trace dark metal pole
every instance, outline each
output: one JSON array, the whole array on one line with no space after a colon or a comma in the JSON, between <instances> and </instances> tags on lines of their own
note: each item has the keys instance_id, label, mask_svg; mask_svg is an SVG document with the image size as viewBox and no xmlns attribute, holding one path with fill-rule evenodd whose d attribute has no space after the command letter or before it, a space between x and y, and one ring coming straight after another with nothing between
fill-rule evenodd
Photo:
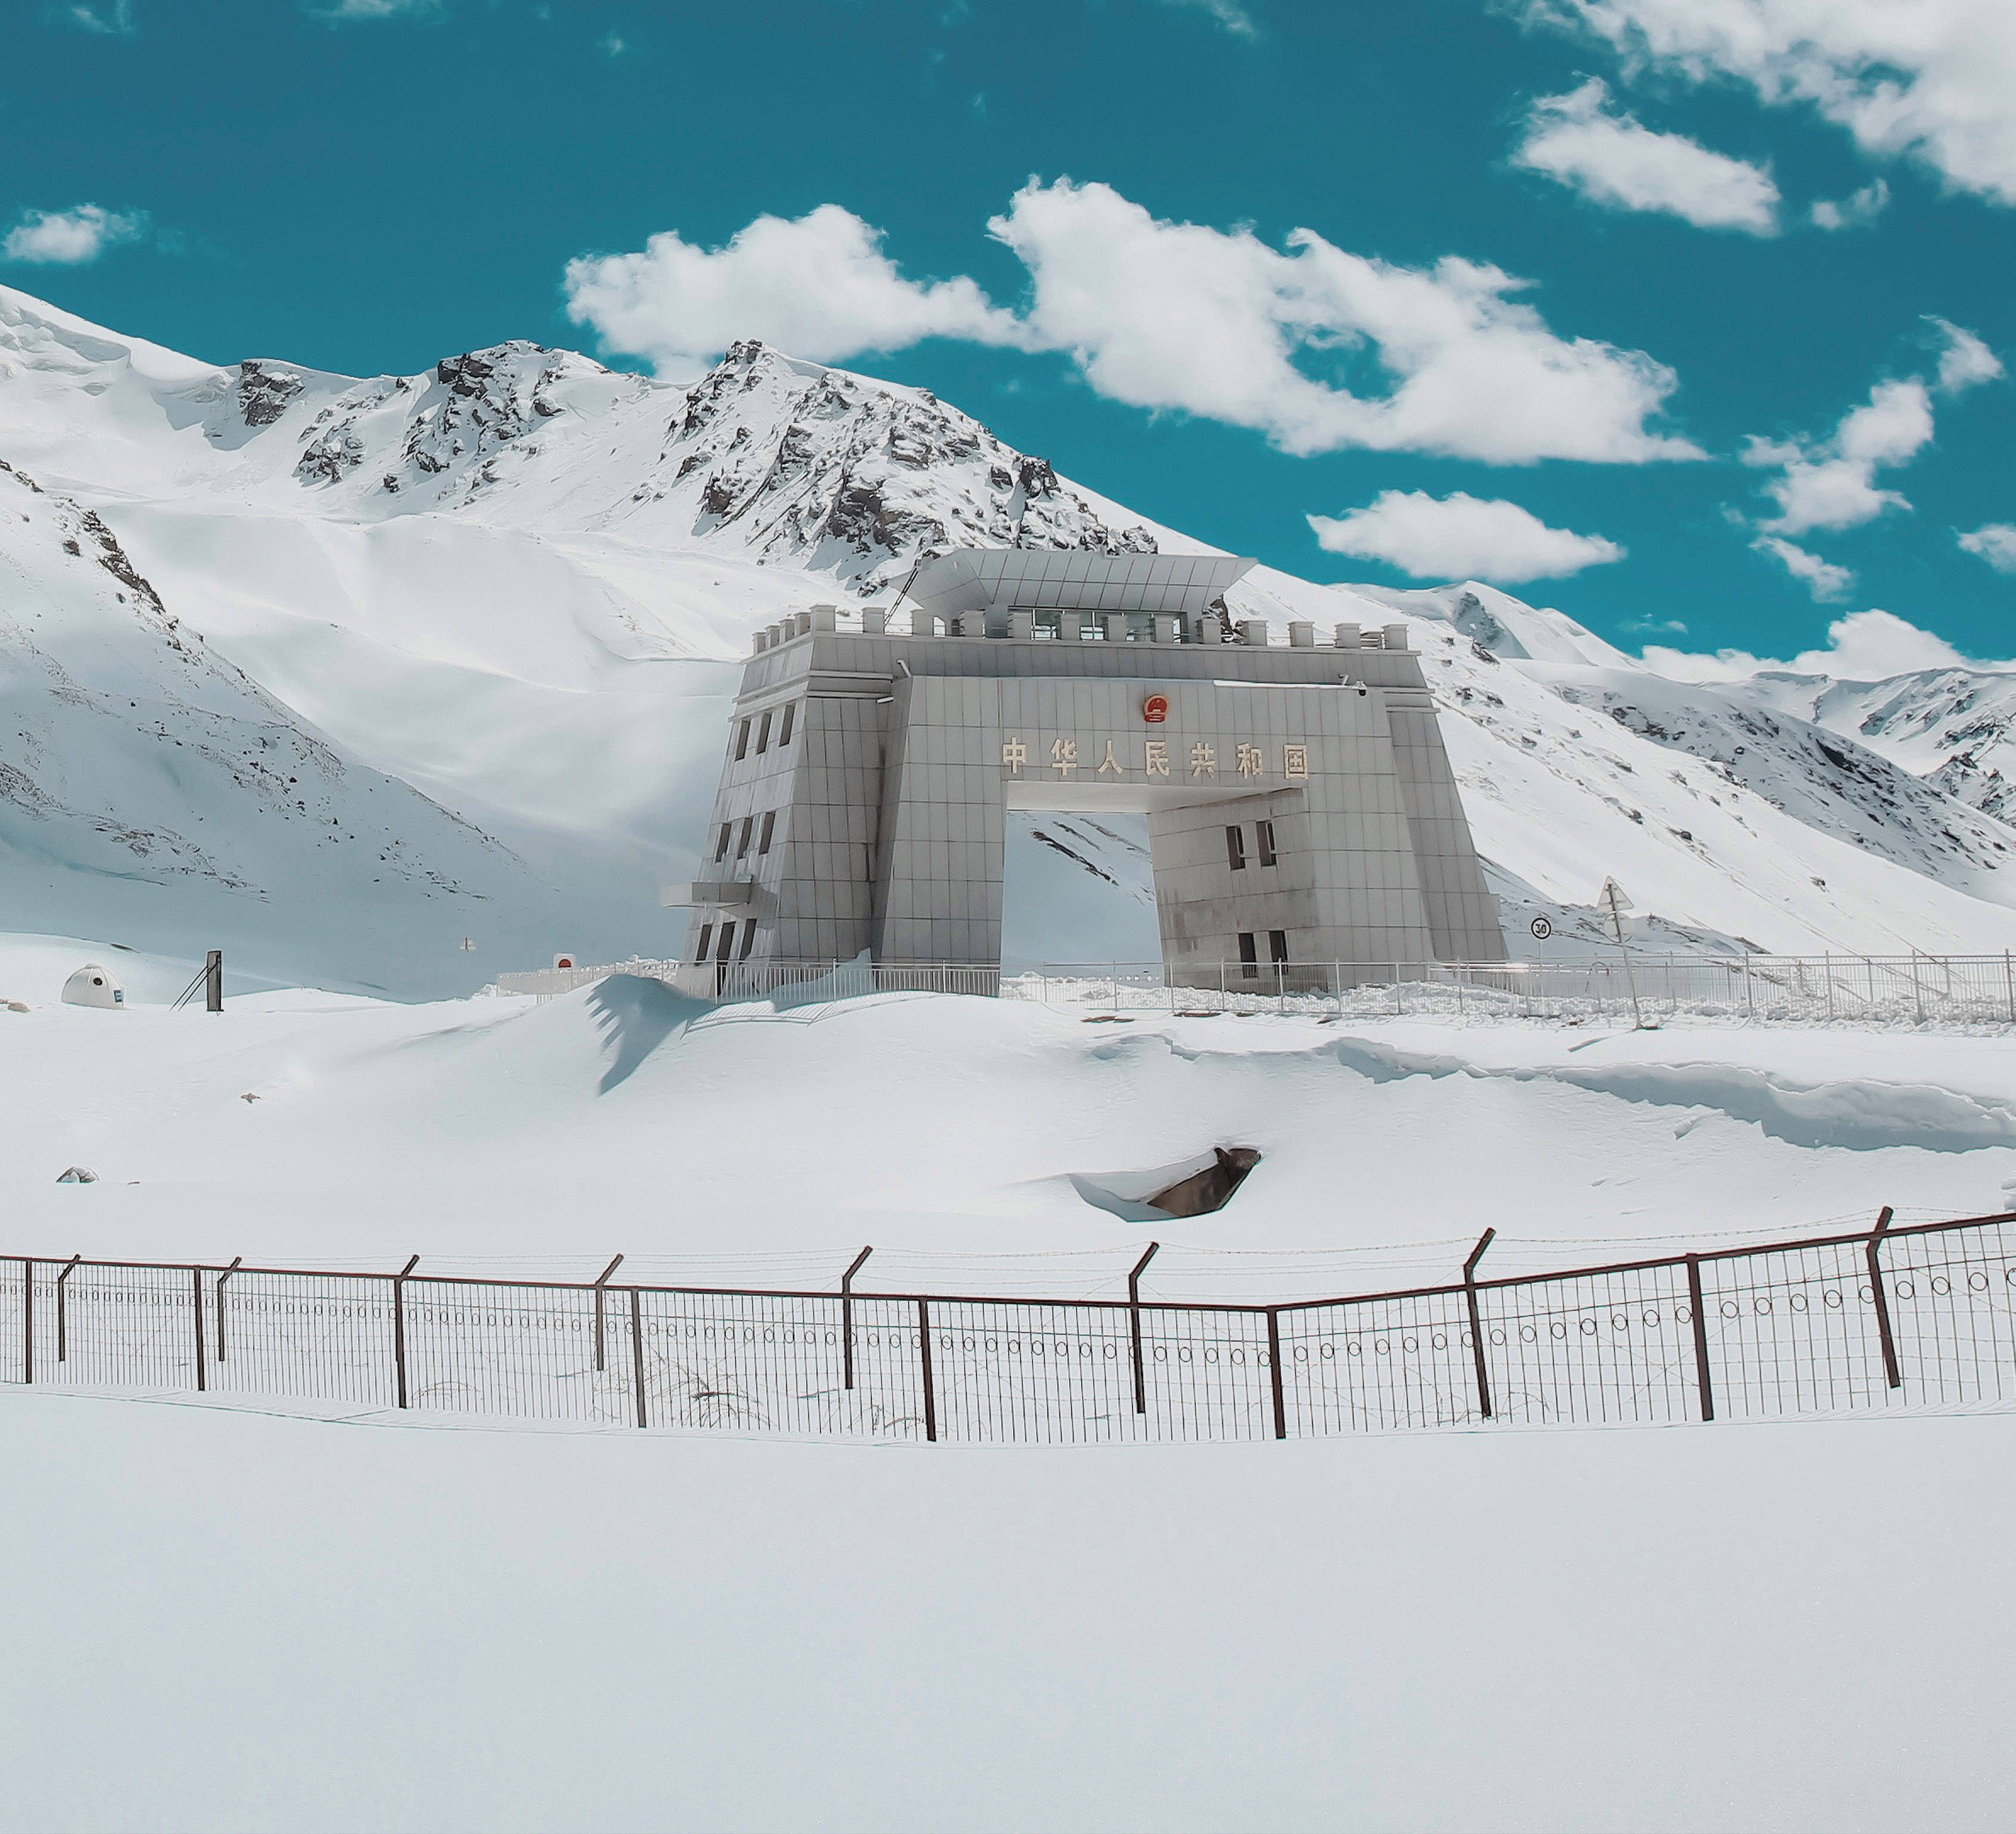
<instances>
[{"instance_id":1,"label":"dark metal pole","mask_svg":"<svg viewBox=\"0 0 2016 1834\"><path fill-rule=\"evenodd\" d=\"M59 1364L67 1360L67 1304L65 1284L70 1274L81 1263L81 1255L74 1255L56 1277L55 1285L56 1328L56 1356Z\"/></svg>"},{"instance_id":2,"label":"dark metal pole","mask_svg":"<svg viewBox=\"0 0 2016 1834\"><path fill-rule=\"evenodd\" d=\"M647 1425L645 1373L640 1290L634 1287L630 1289L630 1303L632 1345L633 1378L638 1427L643 1428Z\"/></svg>"},{"instance_id":3,"label":"dark metal pole","mask_svg":"<svg viewBox=\"0 0 2016 1834\"><path fill-rule=\"evenodd\" d=\"M593 1328L595 1369L598 1373L603 1372L605 1367L605 1319L603 1287L625 1258L620 1252L612 1260L594 1283L594 1311Z\"/></svg>"},{"instance_id":4,"label":"dark metal pole","mask_svg":"<svg viewBox=\"0 0 2016 1834\"><path fill-rule=\"evenodd\" d=\"M1868 1238L1866 1255L1888 1386L1894 1389L1901 1387L1901 1378L1888 1302L1879 1259L1879 1247L1892 1219L1893 1209L1886 1205L1881 1211L1876 1227Z\"/></svg>"},{"instance_id":5,"label":"dark metal pole","mask_svg":"<svg viewBox=\"0 0 2016 1834\"><path fill-rule=\"evenodd\" d=\"M933 1360L930 1338L928 1301L920 1299L917 1306L922 1358L922 1374L925 1429L927 1441L934 1442L938 1437Z\"/></svg>"},{"instance_id":6,"label":"dark metal pole","mask_svg":"<svg viewBox=\"0 0 2016 1834\"><path fill-rule=\"evenodd\" d=\"M1709 1363L1704 1298L1697 1255L1688 1254L1687 1262L1696 1373L1701 1419L1704 1422L1714 1421L1715 1414Z\"/></svg>"},{"instance_id":7,"label":"dark metal pole","mask_svg":"<svg viewBox=\"0 0 2016 1834\"><path fill-rule=\"evenodd\" d=\"M200 1392L206 1389L206 1355L203 1318L200 1267L192 1267L192 1306L195 1361L196 1386Z\"/></svg>"},{"instance_id":8,"label":"dark metal pole","mask_svg":"<svg viewBox=\"0 0 2016 1834\"><path fill-rule=\"evenodd\" d=\"M1474 1279L1476 1267L1495 1237L1495 1227L1487 1227L1464 1264L1465 1296L1472 1340L1474 1368L1481 1415L1486 1419L1494 1417L1478 1293Z\"/></svg>"},{"instance_id":9,"label":"dark metal pole","mask_svg":"<svg viewBox=\"0 0 2016 1834\"><path fill-rule=\"evenodd\" d=\"M409 1406L406 1346L403 1304L403 1288L405 1280L421 1258L415 1253L399 1274L392 1277L394 1337L394 1344L397 1406L402 1410Z\"/></svg>"},{"instance_id":10,"label":"dark metal pole","mask_svg":"<svg viewBox=\"0 0 2016 1834\"><path fill-rule=\"evenodd\" d=\"M1159 1243L1152 1241L1130 1273L1128 1281L1130 1330L1135 1411L1139 1414L1145 1414L1145 1376L1139 1289L1139 1277L1159 1249Z\"/></svg>"},{"instance_id":11,"label":"dark metal pole","mask_svg":"<svg viewBox=\"0 0 2016 1834\"><path fill-rule=\"evenodd\" d=\"M852 1333L851 1284L855 1275L872 1253L872 1246L864 1246L844 1274L841 1282L843 1352L845 1389L851 1390L855 1387L855 1362Z\"/></svg>"},{"instance_id":12,"label":"dark metal pole","mask_svg":"<svg viewBox=\"0 0 2016 1834\"><path fill-rule=\"evenodd\" d=\"M1270 1308L1266 1313L1274 1430L1276 1439L1285 1439L1287 1435L1280 1336L1278 1310Z\"/></svg>"},{"instance_id":13,"label":"dark metal pole","mask_svg":"<svg viewBox=\"0 0 2016 1834\"><path fill-rule=\"evenodd\" d=\"M34 1261L24 1258L23 1262L24 1287L23 1297L23 1378L25 1383L31 1385L34 1380L34 1340L33 1302Z\"/></svg>"},{"instance_id":14,"label":"dark metal pole","mask_svg":"<svg viewBox=\"0 0 2016 1834\"><path fill-rule=\"evenodd\" d=\"M216 1014L222 1012L222 952L218 949L207 951L205 963L204 976L207 1012Z\"/></svg>"},{"instance_id":15,"label":"dark metal pole","mask_svg":"<svg viewBox=\"0 0 2016 1834\"><path fill-rule=\"evenodd\" d=\"M221 1363L226 1359L226 1342L224 1286L226 1281L241 1264L243 1259L241 1256L234 1257L232 1262L219 1274L215 1288L215 1299L217 1312L216 1344L216 1358Z\"/></svg>"}]
</instances>

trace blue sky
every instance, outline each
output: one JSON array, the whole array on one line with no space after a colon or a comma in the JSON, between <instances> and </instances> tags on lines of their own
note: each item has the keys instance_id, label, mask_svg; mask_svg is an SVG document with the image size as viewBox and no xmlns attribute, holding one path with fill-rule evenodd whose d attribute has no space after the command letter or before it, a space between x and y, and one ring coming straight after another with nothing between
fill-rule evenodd
<instances>
[{"instance_id":1,"label":"blue sky","mask_svg":"<svg viewBox=\"0 0 2016 1834\"><path fill-rule=\"evenodd\" d=\"M746 0L736 6L525 0L21 0L0 26L1 280L111 326L218 361L267 355L354 373L417 370L441 355L519 336L681 375L738 333L934 390L1080 481L1168 524L1312 577L1409 584L1475 572L1617 640L1785 658L1822 645L1834 621L1879 607L1925 634L1852 615L1844 640L1887 663L2011 654L2016 574L2016 23L1981 0L1894 3L1789 0Z\"/></svg>"}]
</instances>

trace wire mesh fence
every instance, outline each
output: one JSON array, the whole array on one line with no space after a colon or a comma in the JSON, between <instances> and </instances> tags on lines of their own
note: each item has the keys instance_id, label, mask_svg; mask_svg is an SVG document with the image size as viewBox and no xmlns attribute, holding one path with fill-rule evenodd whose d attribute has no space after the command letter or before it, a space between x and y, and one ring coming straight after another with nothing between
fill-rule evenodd
<instances>
[{"instance_id":1,"label":"wire mesh fence","mask_svg":"<svg viewBox=\"0 0 2016 1834\"><path fill-rule=\"evenodd\" d=\"M12 1258L0 1262L0 1382L119 1392L199 1389L363 1410L415 1410L578 1426L997 1444L1275 1439L1456 1427L1655 1424L2016 1403L2016 1213L1894 1227L1886 1209L1870 1230L1489 1280L1445 1286L1266 1305L1108 1299L1071 1299L572 1283L220 1266Z\"/></svg>"},{"instance_id":2,"label":"wire mesh fence","mask_svg":"<svg viewBox=\"0 0 2016 1834\"><path fill-rule=\"evenodd\" d=\"M2016 957L1683 955L1635 952L1605 956L1496 963L1233 961L1175 966L1159 961L1057 964L1016 970L977 964L765 960L699 964L656 960L502 975L498 990L549 999L621 973L658 979L698 1000L797 1006L879 993L916 992L1003 998L1093 1013L1215 1015L1265 1011L1345 1018L1442 1015L1471 1020L1575 1021L1665 1017L1761 1024L2016 1026Z\"/></svg>"}]
</instances>

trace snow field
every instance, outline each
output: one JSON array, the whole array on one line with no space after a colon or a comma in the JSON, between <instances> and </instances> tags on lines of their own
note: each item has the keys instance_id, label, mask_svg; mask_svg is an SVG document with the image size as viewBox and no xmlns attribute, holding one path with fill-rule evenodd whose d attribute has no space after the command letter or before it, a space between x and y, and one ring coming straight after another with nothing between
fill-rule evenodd
<instances>
[{"instance_id":1,"label":"snow field","mask_svg":"<svg viewBox=\"0 0 2016 1834\"><path fill-rule=\"evenodd\" d=\"M1013 1455L353 1426L16 1392L0 1394L0 1455L17 1476L0 1505L11 1571L10 1661L0 1673L0 1825L12 1829L1993 1829L2005 1825L2016 1688L1993 1627L2016 1605L1999 1528L2016 1503L2016 1420L1996 1417Z\"/></svg>"}]
</instances>

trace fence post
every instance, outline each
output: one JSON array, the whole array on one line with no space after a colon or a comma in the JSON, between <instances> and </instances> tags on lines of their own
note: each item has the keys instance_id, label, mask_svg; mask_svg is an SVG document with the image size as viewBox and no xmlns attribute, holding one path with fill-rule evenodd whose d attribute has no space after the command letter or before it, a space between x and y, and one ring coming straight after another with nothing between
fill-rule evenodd
<instances>
[{"instance_id":1,"label":"fence post","mask_svg":"<svg viewBox=\"0 0 2016 1834\"><path fill-rule=\"evenodd\" d=\"M1876 1227L1867 1239L1866 1254L1888 1386L1894 1389L1901 1387L1901 1378L1885 1286L1879 1261L1879 1247L1892 1219L1893 1209L1887 1205L1881 1210Z\"/></svg>"},{"instance_id":2,"label":"fence post","mask_svg":"<svg viewBox=\"0 0 2016 1834\"><path fill-rule=\"evenodd\" d=\"M1139 1277L1158 1250L1159 1244L1153 1241L1129 1273L1128 1282L1130 1332L1135 1410L1137 1415L1145 1415L1145 1376L1139 1292Z\"/></svg>"},{"instance_id":3,"label":"fence post","mask_svg":"<svg viewBox=\"0 0 2016 1834\"><path fill-rule=\"evenodd\" d=\"M1494 1417L1479 1302L1474 1270L1495 1236L1495 1227L1487 1227L1464 1264L1465 1297L1472 1339L1474 1366L1481 1416L1488 1419Z\"/></svg>"},{"instance_id":4,"label":"fence post","mask_svg":"<svg viewBox=\"0 0 2016 1834\"><path fill-rule=\"evenodd\" d=\"M215 1356L220 1364L226 1359L224 1285L226 1281L241 1265L243 1256L234 1256L231 1263L220 1272L214 1290L217 1313Z\"/></svg>"},{"instance_id":5,"label":"fence post","mask_svg":"<svg viewBox=\"0 0 2016 1834\"><path fill-rule=\"evenodd\" d=\"M1715 1418L1703 1296L1697 1255L1689 1253L1687 1262L1697 1384L1702 1421L1712 1421Z\"/></svg>"},{"instance_id":6,"label":"fence post","mask_svg":"<svg viewBox=\"0 0 2016 1834\"><path fill-rule=\"evenodd\" d=\"M393 1313L397 1406L402 1410L409 1406L406 1345L403 1304L404 1283L421 1258L416 1253L411 1257L401 1273L391 1277L393 1292Z\"/></svg>"},{"instance_id":7,"label":"fence post","mask_svg":"<svg viewBox=\"0 0 2016 1834\"><path fill-rule=\"evenodd\" d=\"M1755 1015L1754 982L1751 971L1749 954L1746 952L1743 957L1743 971L1745 986L1747 1017L1754 1022Z\"/></svg>"},{"instance_id":8,"label":"fence post","mask_svg":"<svg viewBox=\"0 0 2016 1834\"><path fill-rule=\"evenodd\" d=\"M2012 1025L2016 1025L2016 968L2012 967L2011 952L2005 951L2004 957L2005 971L2005 982L2010 1021Z\"/></svg>"},{"instance_id":9,"label":"fence post","mask_svg":"<svg viewBox=\"0 0 2016 1834\"><path fill-rule=\"evenodd\" d=\"M1922 1023L1924 1018L1922 986L1920 976L1918 954L1914 947L1910 958L1911 967L1916 1017L1917 1022Z\"/></svg>"},{"instance_id":10,"label":"fence post","mask_svg":"<svg viewBox=\"0 0 2016 1834\"><path fill-rule=\"evenodd\" d=\"M927 1300L919 1299L917 1306L922 1363L922 1385L927 1442L935 1442L938 1437L933 1360L930 1338L930 1324Z\"/></svg>"},{"instance_id":11,"label":"fence post","mask_svg":"<svg viewBox=\"0 0 2016 1834\"><path fill-rule=\"evenodd\" d=\"M23 1380L25 1384L32 1385L34 1379L33 1282L34 1262L24 1257L22 1262L23 1271Z\"/></svg>"},{"instance_id":12,"label":"fence post","mask_svg":"<svg viewBox=\"0 0 2016 1834\"><path fill-rule=\"evenodd\" d=\"M605 1285L625 1258L620 1252L614 1257L593 1284L594 1299L593 1333L595 1369L598 1374L605 1371Z\"/></svg>"},{"instance_id":13,"label":"fence post","mask_svg":"<svg viewBox=\"0 0 2016 1834\"><path fill-rule=\"evenodd\" d=\"M1269 1308L1266 1313L1274 1432L1275 1439L1283 1441L1287 1435L1277 1308Z\"/></svg>"},{"instance_id":14,"label":"fence post","mask_svg":"<svg viewBox=\"0 0 2016 1834\"><path fill-rule=\"evenodd\" d=\"M201 1267L194 1266L190 1270L192 1276L192 1306L196 1389L200 1392L207 1388L205 1363L206 1358L201 1287Z\"/></svg>"},{"instance_id":15,"label":"fence post","mask_svg":"<svg viewBox=\"0 0 2016 1834\"><path fill-rule=\"evenodd\" d=\"M56 1360L60 1364L67 1360L67 1306L65 1284L70 1274L81 1263L81 1255L74 1254L70 1261L58 1275L55 1283L56 1330Z\"/></svg>"},{"instance_id":16,"label":"fence post","mask_svg":"<svg viewBox=\"0 0 2016 1834\"><path fill-rule=\"evenodd\" d=\"M630 1290L630 1304L632 1342L633 1380L638 1427L646 1427L646 1403L640 1289L632 1287Z\"/></svg>"},{"instance_id":17,"label":"fence post","mask_svg":"<svg viewBox=\"0 0 2016 1834\"><path fill-rule=\"evenodd\" d=\"M855 1387L855 1362L852 1332L851 1283L857 1272L873 1252L872 1246L864 1246L844 1274L841 1281L841 1313L844 1387L850 1391Z\"/></svg>"}]
</instances>

